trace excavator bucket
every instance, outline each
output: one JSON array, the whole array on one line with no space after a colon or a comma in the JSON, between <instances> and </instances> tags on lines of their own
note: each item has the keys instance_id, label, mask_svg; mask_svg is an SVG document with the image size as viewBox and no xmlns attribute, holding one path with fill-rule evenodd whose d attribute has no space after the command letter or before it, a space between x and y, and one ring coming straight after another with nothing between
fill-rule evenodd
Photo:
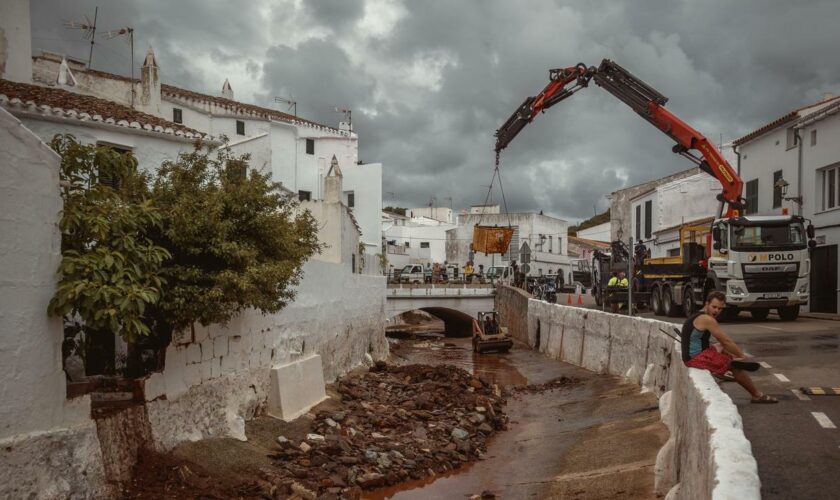
<instances>
[{"instance_id":1,"label":"excavator bucket","mask_svg":"<svg viewBox=\"0 0 840 500\"><path fill-rule=\"evenodd\" d=\"M485 226L475 225L473 233L473 251L488 254L503 254L507 252L513 235L513 228L509 227Z\"/></svg>"}]
</instances>

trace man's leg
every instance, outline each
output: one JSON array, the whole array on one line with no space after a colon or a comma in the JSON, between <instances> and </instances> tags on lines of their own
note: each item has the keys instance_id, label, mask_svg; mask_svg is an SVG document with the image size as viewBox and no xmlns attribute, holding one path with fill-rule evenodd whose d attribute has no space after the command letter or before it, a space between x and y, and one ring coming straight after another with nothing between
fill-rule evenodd
<instances>
[{"instance_id":1,"label":"man's leg","mask_svg":"<svg viewBox=\"0 0 840 500\"><path fill-rule=\"evenodd\" d=\"M760 391L759 391L749 376L744 370L736 368L731 368L731 371L735 379L742 387L748 391L753 398L758 398L764 394Z\"/></svg>"}]
</instances>

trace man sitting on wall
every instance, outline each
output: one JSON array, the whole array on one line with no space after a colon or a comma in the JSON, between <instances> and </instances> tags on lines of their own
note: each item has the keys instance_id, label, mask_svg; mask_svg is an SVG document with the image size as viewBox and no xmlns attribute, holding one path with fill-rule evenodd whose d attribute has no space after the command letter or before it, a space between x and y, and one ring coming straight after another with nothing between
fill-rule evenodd
<instances>
[{"instance_id":1,"label":"man sitting on wall","mask_svg":"<svg viewBox=\"0 0 840 500\"><path fill-rule=\"evenodd\" d=\"M723 332L716 318L724 308L725 296L722 292L712 291L708 295L703 309L686 320L681 331L682 358L686 366L707 370L721 377L729 370L736 381L750 393L752 403L777 403L778 400L759 391L746 372L757 370L760 365L752 361L745 361L745 354L728 335ZM714 345L709 345L711 335L719 342Z\"/></svg>"}]
</instances>

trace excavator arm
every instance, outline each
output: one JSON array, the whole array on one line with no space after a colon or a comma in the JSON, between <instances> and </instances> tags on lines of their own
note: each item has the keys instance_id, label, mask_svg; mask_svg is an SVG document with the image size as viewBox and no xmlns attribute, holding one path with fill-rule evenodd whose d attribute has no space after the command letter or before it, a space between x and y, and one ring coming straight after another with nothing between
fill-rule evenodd
<instances>
[{"instance_id":1,"label":"excavator arm","mask_svg":"<svg viewBox=\"0 0 840 500\"><path fill-rule=\"evenodd\" d=\"M604 59L598 68L587 68L582 64L561 70L551 70L550 77L551 81L538 96L528 98L497 132L496 150L497 160L500 153L525 126L533 120L536 114L564 99L587 85L590 79L627 105L643 118L652 124L676 142L673 151L691 160L703 171L713 176L721 183L723 190L718 199L721 203L718 216L723 215L724 205L727 209L726 216L732 216L745 205L742 195L743 181L706 137L671 113L664 107L668 99L614 62ZM573 81L575 86L566 88ZM699 158L693 151L699 152Z\"/></svg>"}]
</instances>

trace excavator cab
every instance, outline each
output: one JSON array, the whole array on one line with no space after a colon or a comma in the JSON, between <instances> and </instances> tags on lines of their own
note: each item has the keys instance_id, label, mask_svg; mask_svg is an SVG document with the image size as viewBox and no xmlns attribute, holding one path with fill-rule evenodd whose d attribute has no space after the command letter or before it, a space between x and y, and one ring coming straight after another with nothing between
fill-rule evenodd
<instances>
[{"instance_id":1,"label":"excavator cab","mask_svg":"<svg viewBox=\"0 0 840 500\"><path fill-rule=\"evenodd\" d=\"M500 326L498 313L495 310L490 312L479 312L473 321L472 330L472 340L474 352L479 353L483 353L492 351L501 352L505 352L509 351L513 344L512 340L508 335L508 328Z\"/></svg>"}]
</instances>

